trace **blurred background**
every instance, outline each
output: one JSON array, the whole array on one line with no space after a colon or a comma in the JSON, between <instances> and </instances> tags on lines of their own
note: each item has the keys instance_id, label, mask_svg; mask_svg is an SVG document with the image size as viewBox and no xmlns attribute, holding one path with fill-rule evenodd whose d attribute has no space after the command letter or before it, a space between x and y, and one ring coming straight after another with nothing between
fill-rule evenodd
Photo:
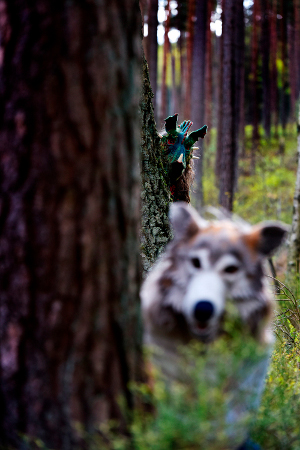
<instances>
[{"instance_id":1,"label":"blurred background","mask_svg":"<svg viewBox=\"0 0 300 450\"><path fill-rule=\"evenodd\" d=\"M228 134L234 134L232 145L236 148L233 152L233 210L254 222L263 218L275 218L291 222L292 202L297 161L296 156L296 125L300 70L300 10L298 0L247 0L243 1L188 0L184 1L166 0L144 0L141 5L144 24L144 48L149 68L156 122L159 130L163 130L164 118L177 112L179 116L179 123L185 119L192 119L195 129L207 123L209 130L205 140L200 142L198 153L200 161L195 164L195 179L191 202L198 206L221 203L219 187L222 170L226 169L222 163L222 143L228 139L226 121L231 113L234 124L234 133L228 125ZM233 105L231 112L226 110L224 94L229 71L234 74L230 79L232 86L231 98Z\"/></svg>"}]
</instances>

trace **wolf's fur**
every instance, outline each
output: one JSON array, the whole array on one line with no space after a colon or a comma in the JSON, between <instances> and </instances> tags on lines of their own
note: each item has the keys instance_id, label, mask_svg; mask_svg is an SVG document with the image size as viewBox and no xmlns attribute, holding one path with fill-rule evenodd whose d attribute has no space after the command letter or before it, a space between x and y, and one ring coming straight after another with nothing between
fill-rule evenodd
<instances>
[{"instance_id":1,"label":"wolf's fur","mask_svg":"<svg viewBox=\"0 0 300 450\"><path fill-rule=\"evenodd\" d=\"M287 231L285 226L277 222L266 222L252 227L244 223L236 223L228 219L214 222L209 222L201 218L192 207L184 203L176 203L171 206L170 218L175 237L168 245L164 254L149 274L142 287L141 295L146 344L155 344L163 353L164 366L176 355L178 345L187 344L193 339L210 343L223 333L222 327L227 301L235 304L245 327L258 342L267 346L272 342L272 333L270 327L273 305L263 268L264 260L280 245ZM265 361L262 369L254 368L252 372L257 373L260 379L264 377L267 365ZM230 422L234 422L234 411L229 411ZM254 375L250 373L251 380ZM257 385L257 380L252 381Z\"/></svg>"}]
</instances>

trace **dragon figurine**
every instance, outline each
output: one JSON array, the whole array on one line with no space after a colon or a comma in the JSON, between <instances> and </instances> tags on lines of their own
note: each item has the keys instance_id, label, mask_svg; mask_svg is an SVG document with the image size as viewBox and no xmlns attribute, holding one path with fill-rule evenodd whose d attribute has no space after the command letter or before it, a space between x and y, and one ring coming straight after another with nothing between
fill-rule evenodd
<instances>
[{"instance_id":1,"label":"dragon figurine","mask_svg":"<svg viewBox=\"0 0 300 450\"><path fill-rule=\"evenodd\" d=\"M199 138L204 138L207 132L207 125L205 125L201 128L188 134L189 130L193 124L190 120L184 120L177 128L177 123L178 113L168 117L165 120L165 129L167 134L162 137L162 143L167 161L169 164L168 172L169 176L171 196L173 201L183 200L189 202L189 189L190 185L187 174L191 171L190 162L194 148L193 146Z\"/></svg>"}]
</instances>

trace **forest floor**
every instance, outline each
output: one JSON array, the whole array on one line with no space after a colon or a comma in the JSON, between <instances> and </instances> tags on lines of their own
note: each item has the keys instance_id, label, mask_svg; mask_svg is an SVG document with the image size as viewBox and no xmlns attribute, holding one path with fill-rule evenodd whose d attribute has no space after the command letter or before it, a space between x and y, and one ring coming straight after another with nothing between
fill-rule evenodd
<instances>
[{"instance_id":1,"label":"forest floor","mask_svg":"<svg viewBox=\"0 0 300 450\"><path fill-rule=\"evenodd\" d=\"M254 157L252 149L252 126L247 126L245 130L245 146L243 154L239 158L238 179L234 202L234 213L238 215L243 219L253 224L265 220L280 220L291 225L292 219L292 212L297 166L297 139L296 124L287 126L284 136L280 128L277 137L273 133L268 140L263 135L263 130L260 130L262 136L257 146ZM218 206L218 199L219 191L216 184L215 173L216 141L216 129L212 128L209 133L209 140L203 142L208 143L204 149L203 172L203 189L204 205Z\"/></svg>"}]
</instances>

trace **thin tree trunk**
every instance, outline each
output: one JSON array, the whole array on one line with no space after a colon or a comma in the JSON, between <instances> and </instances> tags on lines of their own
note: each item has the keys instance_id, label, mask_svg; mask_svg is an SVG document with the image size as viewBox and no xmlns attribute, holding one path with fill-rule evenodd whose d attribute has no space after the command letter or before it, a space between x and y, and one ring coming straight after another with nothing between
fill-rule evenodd
<instances>
[{"instance_id":1,"label":"thin tree trunk","mask_svg":"<svg viewBox=\"0 0 300 450\"><path fill-rule=\"evenodd\" d=\"M295 118L295 112L297 96L297 90L296 86L297 82L297 53L295 43L296 38L295 29L295 23L291 24L288 24L288 62L289 66L288 69L289 73L290 95L290 100L291 110L289 115L292 122L294 122Z\"/></svg>"},{"instance_id":2,"label":"thin tree trunk","mask_svg":"<svg viewBox=\"0 0 300 450\"><path fill-rule=\"evenodd\" d=\"M259 9L259 0L254 0L253 9L253 25L252 29L251 52L251 86L252 106L251 110L252 126L253 127L252 134L251 164L251 169L253 174L255 167L255 163L256 155L259 139L259 114L258 91L258 31Z\"/></svg>"},{"instance_id":3,"label":"thin tree trunk","mask_svg":"<svg viewBox=\"0 0 300 450\"><path fill-rule=\"evenodd\" d=\"M236 134L236 100L235 96L236 72L236 63L235 59L236 49L235 30L236 4L235 0L226 0L223 11L223 73L223 96L222 143L221 165L220 188L220 195L219 200L221 205L231 212L233 208L234 182L236 170L235 166L237 149Z\"/></svg>"},{"instance_id":4,"label":"thin tree trunk","mask_svg":"<svg viewBox=\"0 0 300 450\"><path fill-rule=\"evenodd\" d=\"M290 274L296 271L299 274L300 242L300 102L299 107L297 129L298 134L297 141L298 165L297 170L295 191L293 205L293 214L292 227L290 239L289 244L288 269Z\"/></svg>"},{"instance_id":5,"label":"thin tree trunk","mask_svg":"<svg viewBox=\"0 0 300 450\"><path fill-rule=\"evenodd\" d=\"M147 49L146 54L149 67L149 73L151 85L153 93L153 96L152 103L153 101L154 113L157 120L156 102L157 88L157 51L158 49L157 36L158 18L157 20L158 4L158 0L149 0L148 21L148 26Z\"/></svg>"},{"instance_id":6,"label":"thin tree trunk","mask_svg":"<svg viewBox=\"0 0 300 450\"><path fill-rule=\"evenodd\" d=\"M217 148L215 165L216 183L220 189L220 179L222 167L221 166L222 158L223 126L223 73L224 51L223 45L224 37L223 32L221 36L222 37L218 38L219 58L219 68L218 73L219 77L218 82L218 101L217 134ZM222 23L223 25L224 14L225 0L221 0L222 14Z\"/></svg>"},{"instance_id":7,"label":"thin tree trunk","mask_svg":"<svg viewBox=\"0 0 300 450\"><path fill-rule=\"evenodd\" d=\"M270 100L271 118L273 122L275 129L275 136L278 136L278 98L277 75L277 66L276 62L277 56L277 32L276 28L277 18L277 0L272 0L272 10L270 20L270 29L271 51L271 67L270 90Z\"/></svg>"},{"instance_id":8,"label":"thin tree trunk","mask_svg":"<svg viewBox=\"0 0 300 450\"><path fill-rule=\"evenodd\" d=\"M212 85L212 33L210 27L211 18L212 10L212 0L208 0L207 5L206 35L206 50L205 59L206 57L205 64L205 106L204 121L207 125L209 130L211 129L212 125L212 94L213 90ZM206 144L208 147L210 140L210 132L206 137Z\"/></svg>"},{"instance_id":9,"label":"thin tree trunk","mask_svg":"<svg viewBox=\"0 0 300 450\"><path fill-rule=\"evenodd\" d=\"M140 275L139 248L140 183L139 178L139 115L141 48L141 19L137 0L95 2L91 0L78 2L35 0L11 1L2 4L1 26L5 22L8 31L1 43L4 55L0 74L1 118L0 140L1 194L0 373L0 446L4 448L35 448L36 443L21 444L23 435L41 439L47 448L64 449L85 448L78 441L78 425L91 432L103 421L118 419L125 426L124 410L120 408L120 396L126 408L131 408L133 399L128 387L128 381L139 379L141 367L141 336L139 330L138 296Z\"/></svg>"},{"instance_id":10,"label":"thin tree trunk","mask_svg":"<svg viewBox=\"0 0 300 450\"><path fill-rule=\"evenodd\" d=\"M300 58L300 4L298 0L295 0L294 5L294 12L295 34L295 43L294 41L295 49L295 67L296 89L297 96L300 90L300 72L299 68Z\"/></svg>"},{"instance_id":11,"label":"thin tree trunk","mask_svg":"<svg viewBox=\"0 0 300 450\"><path fill-rule=\"evenodd\" d=\"M192 62L191 98L194 100L191 103L191 119L197 128L202 127L204 123L205 101L205 72L206 50L206 38L207 28L206 24L207 20L207 0L196 0L195 18L196 18L194 29ZM194 195L196 207L200 208L203 203L202 172L203 170L203 143L198 143L201 145L199 154L200 159L195 161L194 166L195 173L194 184Z\"/></svg>"},{"instance_id":12,"label":"thin tree trunk","mask_svg":"<svg viewBox=\"0 0 300 450\"><path fill-rule=\"evenodd\" d=\"M175 47L171 45L171 63L172 83L172 107L171 111L179 112L178 111L178 93L176 81L176 64Z\"/></svg>"},{"instance_id":13,"label":"thin tree trunk","mask_svg":"<svg viewBox=\"0 0 300 450\"><path fill-rule=\"evenodd\" d=\"M281 58L283 63L282 80L282 87L280 90L280 120L282 125L283 131L285 134L286 125L288 120L289 110L289 97L288 90L289 86L288 79L288 52L287 54L288 47L287 24L287 13L288 15L287 3L285 0L281 0L280 5L280 11L282 18L280 22L281 44Z\"/></svg>"},{"instance_id":14,"label":"thin tree trunk","mask_svg":"<svg viewBox=\"0 0 300 450\"><path fill-rule=\"evenodd\" d=\"M186 75L185 84L185 96L184 103L185 101L184 114L185 118L187 119L191 117L191 107L192 71L193 52L194 32L194 26L195 4L195 0L189 0L188 5L188 16L187 35L186 66L185 77Z\"/></svg>"},{"instance_id":15,"label":"thin tree trunk","mask_svg":"<svg viewBox=\"0 0 300 450\"><path fill-rule=\"evenodd\" d=\"M234 114L236 122L235 131L235 137L234 137L236 148L234 166L235 173L234 174L234 190L237 190L238 176L238 169L239 149L241 130L240 131L241 123L241 106L243 106L241 97L244 95L243 87L244 83L244 71L245 33L244 8L242 1L237 1L235 7L235 22L234 26L235 30L235 86L234 90L235 100L235 114Z\"/></svg>"},{"instance_id":16,"label":"thin tree trunk","mask_svg":"<svg viewBox=\"0 0 300 450\"><path fill-rule=\"evenodd\" d=\"M170 53L170 44L168 34L169 30L170 16L170 0L168 0L167 4L166 9L167 16L165 24L164 44L163 51L163 64L162 75L161 98L161 107L160 124L167 116L168 107L167 100L167 85L166 81L167 73L167 65L168 57Z\"/></svg>"},{"instance_id":17,"label":"thin tree trunk","mask_svg":"<svg viewBox=\"0 0 300 450\"><path fill-rule=\"evenodd\" d=\"M179 97L179 108L177 112L181 115L185 115L185 101L184 103L186 88L186 84L185 86L186 78L186 72L187 68L186 59L186 39L184 35L184 32L181 32L178 43L179 47L180 57L180 76Z\"/></svg>"},{"instance_id":18,"label":"thin tree trunk","mask_svg":"<svg viewBox=\"0 0 300 450\"><path fill-rule=\"evenodd\" d=\"M271 108L270 101L271 97L270 92L270 9L269 0L261 0L261 14L262 18L261 33L262 62L262 76L263 98L263 124L265 132L267 137L270 137L271 119Z\"/></svg>"}]
</instances>

